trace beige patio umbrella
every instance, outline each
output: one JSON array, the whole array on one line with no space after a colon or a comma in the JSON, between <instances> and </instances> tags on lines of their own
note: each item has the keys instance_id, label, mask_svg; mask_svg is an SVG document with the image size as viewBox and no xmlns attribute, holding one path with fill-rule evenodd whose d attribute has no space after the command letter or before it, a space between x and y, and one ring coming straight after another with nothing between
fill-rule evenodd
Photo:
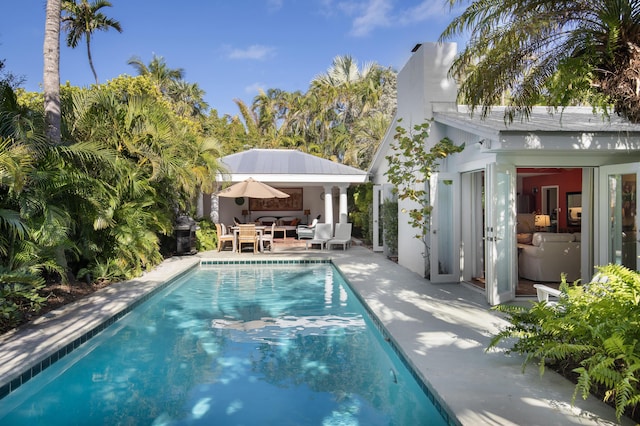
<instances>
[{"instance_id":1,"label":"beige patio umbrella","mask_svg":"<svg viewBox=\"0 0 640 426\"><path fill-rule=\"evenodd\" d=\"M220 197L236 198L241 197L257 198L261 199L280 198L288 198L290 195L268 185L264 183L257 181L252 178L249 178L241 182L234 184L229 187L218 192L216 195ZM252 213L249 207L249 215Z\"/></svg>"},{"instance_id":2,"label":"beige patio umbrella","mask_svg":"<svg viewBox=\"0 0 640 426\"><path fill-rule=\"evenodd\" d=\"M283 192L264 183L257 181L252 178L248 178L216 193L217 196L222 197L227 197L231 198L244 197L265 199L272 198L288 198L289 194Z\"/></svg>"}]
</instances>

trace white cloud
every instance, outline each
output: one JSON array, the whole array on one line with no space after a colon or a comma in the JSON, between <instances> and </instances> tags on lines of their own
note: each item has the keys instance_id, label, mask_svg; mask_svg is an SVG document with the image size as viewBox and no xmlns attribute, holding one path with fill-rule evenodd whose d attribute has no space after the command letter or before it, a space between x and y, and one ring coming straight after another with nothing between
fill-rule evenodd
<instances>
[{"instance_id":1,"label":"white cloud","mask_svg":"<svg viewBox=\"0 0 640 426\"><path fill-rule=\"evenodd\" d=\"M352 27L351 34L355 36L363 36L367 35L376 28L381 27L386 27L390 25L390 18L388 15L392 8L391 0L370 0L368 4L366 5L362 14L354 19Z\"/></svg>"},{"instance_id":2,"label":"white cloud","mask_svg":"<svg viewBox=\"0 0 640 426\"><path fill-rule=\"evenodd\" d=\"M252 45L245 49L240 49L236 48L231 50L228 56L232 59L247 59L260 60L265 58L274 54L275 48L266 46L258 45Z\"/></svg>"},{"instance_id":3,"label":"white cloud","mask_svg":"<svg viewBox=\"0 0 640 426\"><path fill-rule=\"evenodd\" d=\"M358 37L366 36L378 28L385 28L395 26L405 26L426 21L431 18L444 15L446 12L444 4L440 1L428 0L423 0L415 6L407 8L399 9L407 3L399 2L400 6L394 11L394 0L374 0L352 1L348 0L339 3L334 7L345 15L354 17L352 24L351 35ZM326 0L327 4L331 4L330 0Z\"/></svg>"},{"instance_id":4,"label":"white cloud","mask_svg":"<svg viewBox=\"0 0 640 426\"><path fill-rule=\"evenodd\" d=\"M442 16L444 14L448 12L448 10L443 3L444 2L429 0L425 0L420 4L412 8L402 11L398 15L398 23L402 26L425 21L434 17Z\"/></svg>"}]
</instances>

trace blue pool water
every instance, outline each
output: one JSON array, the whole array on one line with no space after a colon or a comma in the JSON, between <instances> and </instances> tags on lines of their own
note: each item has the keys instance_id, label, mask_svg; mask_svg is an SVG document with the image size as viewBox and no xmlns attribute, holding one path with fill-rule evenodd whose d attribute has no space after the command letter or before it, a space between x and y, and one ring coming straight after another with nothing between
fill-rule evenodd
<instances>
[{"instance_id":1,"label":"blue pool water","mask_svg":"<svg viewBox=\"0 0 640 426\"><path fill-rule=\"evenodd\" d=\"M446 425L445 421L389 345L371 323L364 309L335 269L329 264L306 265L225 265L200 268L188 273L135 309L119 321L0 401L0 425L396 425Z\"/></svg>"}]
</instances>

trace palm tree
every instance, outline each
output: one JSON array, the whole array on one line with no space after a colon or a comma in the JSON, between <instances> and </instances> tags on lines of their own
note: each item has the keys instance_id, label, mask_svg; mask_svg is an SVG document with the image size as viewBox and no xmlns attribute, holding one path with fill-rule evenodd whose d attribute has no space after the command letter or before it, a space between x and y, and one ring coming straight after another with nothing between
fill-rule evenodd
<instances>
[{"instance_id":1,"label":"palm tree","mask_svg":"<svg viewBox=\"0 0 640 426\"><path fill-rule=\"evenodd\" d=\"M62 8L66 13L62 18L62 22L67 35L66 43L69 47L75 48L83 37L85 38L89 63L97 85L98 83L98 77L93 63L90 46L92 34L98 30L106 31L112 28L122 33L122 29L118 21L107 17L99 11L105 7L112 7L111 3L105 0L97 0L91 3L86 0L80 0L80 4L73 0L63 0Z\"/></svg>"},{"instance_id":2,"label":"palm tree","mask_svg":"<svg viewBox=\"0 0 640 426\"><path fill-rule=\"evenodd\" d=\"M199 118L204 118L204 115L209 106L204 100L205 92L201 89L197 83L189 83L184 80L179 80L170 87L168 95L173 102L177 113L182 117Z\"/></svg>"},{"instance_id":3,"label":"palm tree","mask_svg":"<svg viewBox=\"0 0 640 426\"><path fill-rule=\"evenodd\" d=\"M61 139L60 84L59 67L60 47L59 36L60 32L61 10L61 0L47 0L46 9L45 34L44 43L44 67L43 76L44 104L46 127L45 133L50 144L56 145L60 143Z\"/></svg>"},{"instance_id":4,"label":"palm tree","mask_svg":"<svg viewBox=\"0 0 640 426\"><path fill-rule=\"evenodd\" d=\"M147 66L140 57L135 56L129 59L127 63L135 68L139 75L150 76L156 83L161 91L165 95L171 91L173 85L184 78L184 71L182 68L172 69L167 66L165 59L161 56L157 56L155 54Z\"/></svg>"},{"instance_id":5,"label":"palm tree","mask_svg":"<svg viewBox=\"0 0 640 426\"><path fill-rule=\"evenodd\" d=\"M357 63L352 57L347 55L334 58L332 65L326 72L315 77L311 84L310 95L314 99L312 103L318 108L314 126L319 136L325 152L324 156L328 158L334 158L343 163L346 159L354 165L355 156L346 152L354 153L353 127L357 121L367 116L378 102L384 91L388 72L375 63L366 63L360 68Z\"/></svg>"},{"instance_id":6,"label":"palm tree","mask_svg":"<svg viewBox=\"0 0 640 426\"><path fill-rule=\"evenodd\" d=\"M523 0L476 0L462 14L453 20L441 35L440 40L447 40L470 29L470 41L452 64L451 74L461 79L459 97L475 109L480 107L484 116L506 94L509 98L506 119L513 120L515 113L521 113L527 118L533 106L543 98L562 107L570 102L587 101L605 106L612 103L615 112L634 122L640 122L640 0L543 1ZM463 0L449 0L453 7Z\"/></svg>"}]
</instances>

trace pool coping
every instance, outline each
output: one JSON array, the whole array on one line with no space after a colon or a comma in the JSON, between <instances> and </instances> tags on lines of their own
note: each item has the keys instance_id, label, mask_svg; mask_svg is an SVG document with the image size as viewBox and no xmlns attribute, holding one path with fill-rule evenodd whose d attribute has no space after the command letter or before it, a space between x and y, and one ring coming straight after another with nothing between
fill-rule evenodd
<instances>
[{"instance_id":1,"label":"pool coping","mask_svg":"<svg viewBox=\"0 0 640 426\"><path fill-rule=\"evenodd\" d=\"M369 311L377 326L381 326L395 348L450 415L449 423L466 425L489 424L511 425L532 424L577 424L592 425L617 424L614 409L594 398L578 399L572 407L573 384L550 370L541 377L534 365L522 373L522 357L506 356L502 347L490 354L484 351L493 333L507 324L499 314L489 309L483 295L462 284L433 284L388 259L365 248L356 246L344 251L327 251L237 255L213 252L168 259L157 268L137 279L109 286L84 299L54 311L13 332L0 336L0 397L14 385L26 383L57 355L72 350L82 343L82 339L131 307L204 260L226 263L271 263L331 261ZM629 419L623 418L621 424L633 424ZM80 325L78 317L85 319Z\"/></svg>"}]
</instances>

